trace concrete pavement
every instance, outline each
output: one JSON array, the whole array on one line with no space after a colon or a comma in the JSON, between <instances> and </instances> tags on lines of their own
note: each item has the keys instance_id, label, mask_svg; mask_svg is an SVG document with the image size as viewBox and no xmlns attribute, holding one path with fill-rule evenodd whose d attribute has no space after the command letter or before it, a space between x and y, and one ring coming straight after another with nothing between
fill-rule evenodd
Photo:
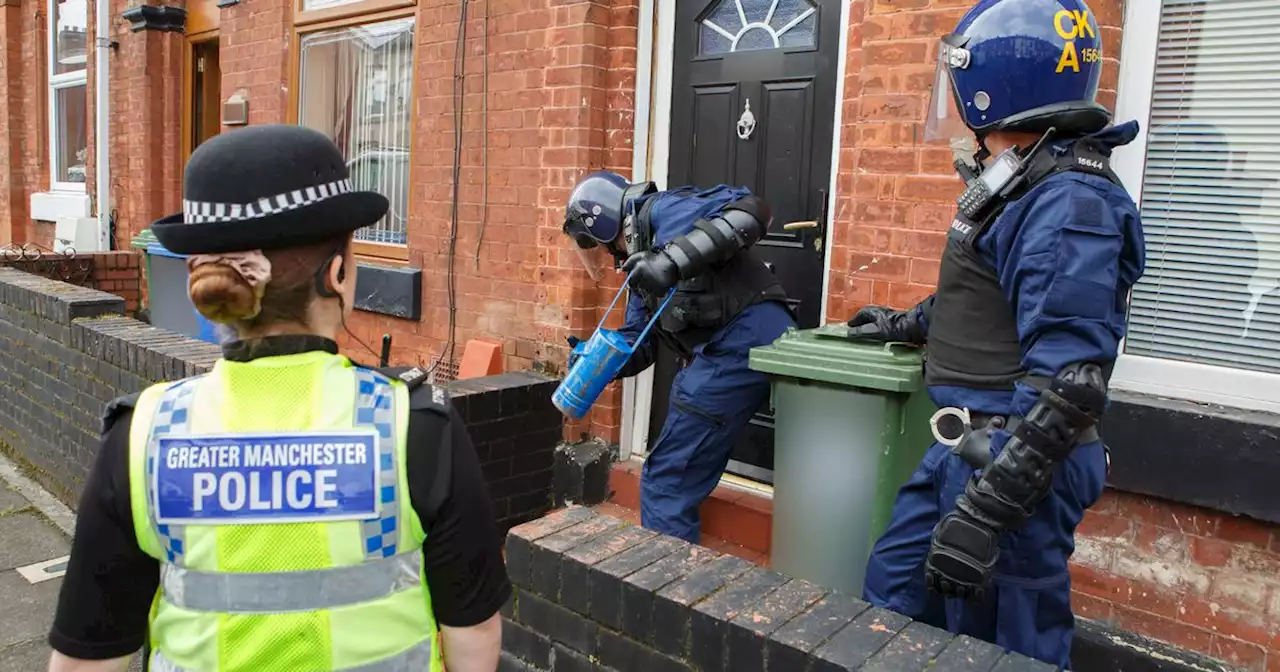
<instances>
[{"instance_id":1,"label":"concrete pavement","mask_svg":"<svg viewBox=\"0 0 1280 672\"><path fill-rule=\"evenodd\" d=\"M19 473L10 461L0 455L0 672L42 672L46 670L50 651L46 639L54 614L74 528L74 516L67 507ZM140 669L136 660L130 669Z\"/></svg>"}]
</instances>

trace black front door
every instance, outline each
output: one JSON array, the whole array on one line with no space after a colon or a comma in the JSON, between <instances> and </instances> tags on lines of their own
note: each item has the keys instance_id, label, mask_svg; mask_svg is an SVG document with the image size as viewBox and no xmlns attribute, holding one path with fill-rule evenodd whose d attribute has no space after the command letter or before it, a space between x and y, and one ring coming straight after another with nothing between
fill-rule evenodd
<instances>
[{"instance_id":1,"label":"black front door","mask_svg":"<svg viewBox=\"0 0 1280 672\"><path fill-rule=\"evenodd\" d=\"M668 186L728 184L747 187L771 203L775 219L768 236L756 245L780 279L794 305L801 327L817 326L821 310L827 197L829 189L841 6L837 0L677 0ZM737 445L729 471L771 482L773 455L772 421L765 407ZM671 383L678 366L674 353L663 348L656 365L649 444L656 440L667 414Z\"/></svg>"}]
</instances>

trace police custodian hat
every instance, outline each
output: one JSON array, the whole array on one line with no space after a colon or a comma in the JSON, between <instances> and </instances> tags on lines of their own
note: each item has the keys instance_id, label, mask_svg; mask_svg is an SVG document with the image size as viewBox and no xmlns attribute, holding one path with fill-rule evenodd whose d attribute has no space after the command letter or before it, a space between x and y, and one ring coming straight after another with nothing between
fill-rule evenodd
<instances>
[{"instance_id":1,"label":"police custodian hat","mask_svg":"<svg viewBox=\"0 0 1280 672\"><path fill-rule=\"evenodd\" d=\"M388 199L375 192L354 190L341 151L328 137L312 129L291 125L257 125L220 134L200 145L192 154L184 172L183 212L157 220L151 228L163 247L177 254L209 254L300 246L331 239L377 222L389 209Z\"/></svg>"}]
</instances>

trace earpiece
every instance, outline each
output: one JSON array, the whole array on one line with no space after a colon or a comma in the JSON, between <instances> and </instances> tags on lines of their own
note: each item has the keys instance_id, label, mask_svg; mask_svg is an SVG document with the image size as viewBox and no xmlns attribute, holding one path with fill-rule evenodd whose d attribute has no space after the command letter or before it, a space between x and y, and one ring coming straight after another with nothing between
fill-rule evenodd
<instances>
[{"instance_id":1,"label":"earpiece","mask_svg":"<svg viewBox=\"0 0 1280 672\"><path fill-rule=\"evenodd\" d=\"M342 252L338 252L329 257L321 266L316 275L315 280L316 284L315 288L318 296L326 298L334 298L338 296L338 292L330 285L328 278L328 271L335 259L340 259L344 256ZM337 279L340 283L345 280L345 263L339 267Z\"/></svg>"}]
</instances>

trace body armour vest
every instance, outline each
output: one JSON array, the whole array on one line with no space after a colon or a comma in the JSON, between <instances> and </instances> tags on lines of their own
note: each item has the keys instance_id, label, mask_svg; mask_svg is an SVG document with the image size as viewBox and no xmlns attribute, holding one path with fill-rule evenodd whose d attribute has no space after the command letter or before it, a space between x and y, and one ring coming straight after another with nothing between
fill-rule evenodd
<instances>
[{"instance_id":1,"label":"body armour vest","mask_svg":"<svg viewBox=\"0 0 1280 672\"><path fill-rule=\"evenodd\" d=\"M752 247L740 252L727 262L696 277L678 283L670 304L660 317L658 335L685 359L691 358L695 348L709 341L717 331L725 326L749 306L766 301L776 301L786 306L786 294L779 281ZM647 307L652 311L660 305L662 298L645 294L644 298Z\"/></svg>"},{"instance_id":2,"label":"body armour vest","mask_svg":"<svg viewBox=\"0 0 1280 672\"><path fill-rule=\"evenodd\" d=\"M959 215L952 222L942 257L938 284L929 325L925 377L927 385L1002 390L1013 390L1015 383L1029 377L1022 364L1022 351L1014 310L1005 295L997 274L979 254L975 245L1009 204L1024 195L1037 184L1060 172L1076 171L1099 175L1120 186L1120 179L1110 170L1108 157L1083 139L1068 147L1063 154L1056 156L1050 151L1042 151L1031 157L1025 184L980 222L972 222Z\"/></svg>"}]
</instances>

